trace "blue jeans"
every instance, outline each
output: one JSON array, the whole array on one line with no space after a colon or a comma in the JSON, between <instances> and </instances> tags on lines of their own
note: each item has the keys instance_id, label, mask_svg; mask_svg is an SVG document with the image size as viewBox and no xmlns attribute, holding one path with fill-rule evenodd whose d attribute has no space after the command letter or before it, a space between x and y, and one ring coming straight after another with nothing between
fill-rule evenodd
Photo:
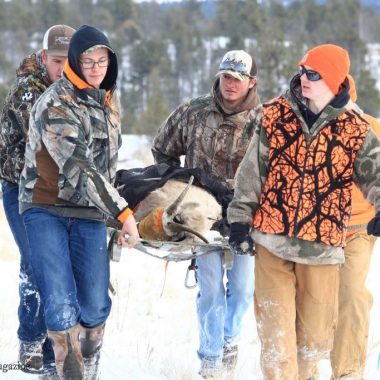
<instances>
[{"instance_id":1,"label":"blue jeans","mask_svg":"<svg viewBox=\"0 0 380 380\"><path fill-rule=\"evenodd\" d=\"M3 200L3 204L7 220L20 252L19 295L20 300L18 310L19 327L17 333L20 340L27 343L39 341L46 339L43 350L44 363L54 362L54 355L50 340L47 339L47 335L40 295L38 291L36 282L31 265L31 258L29 246L24 224L21 216L19 213L19 207L18 196L19 190L18 185L3 180L2 184Z\"/></svg>"},{"instance_id":2,"label":"blue jeans","mask_svg":"<svg viewBox=\"0 0 380 380\"><path fill-rule=\"evenodd\" d=\"M24 212L23 216L31 250L33 268L44 306L45 322L48 330L61 331L71 328L79 323L85 327L90 328L98 326L106 320L111 310L111 300L108 294L109 277L110 277L106 237L106 227L104 222L100 221L59 216L42 208L31 208Z\"/></svg>"},{"instance_id":3,"label":"blue jeans","mask_svg":"<svg viewBox=\"0 0 380 380\"><path fill-rule=\"evenodd\" d=\"M252 256L234 256L233 268L226 271L223 267L223 253L220 251L216 251L197 258L197 262L198 268L197 275L199 290L196 303L197 303L198 322L200 338L200 343L198 351L198 355L200 359L206 358L210 360L221 361L224 346L230 346L236 344L241 330L243 316L251 305L253 300L254 280L254 260ZM226 288L224 282L224 277L225 273L227 278Z\"/></svg>"}]
</instances>

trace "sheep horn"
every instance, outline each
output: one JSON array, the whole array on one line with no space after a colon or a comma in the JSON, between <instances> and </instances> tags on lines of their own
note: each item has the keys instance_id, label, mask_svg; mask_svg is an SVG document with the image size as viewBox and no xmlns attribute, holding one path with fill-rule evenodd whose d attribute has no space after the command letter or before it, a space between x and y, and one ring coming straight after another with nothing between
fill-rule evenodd
<instances>
[{"instance_id":1,"label":"sheep horn","mask_svg":"<svg viewBox=\"0 0 380 380\"><path fill-rule=\"evenodd\" d=\"M191 186L193 182L194 178L194 176L191 176L188 183L186 187L181 193L175 201L169 206L167 208L165 211L165 215L168 219L168 221L171 221L172 216L177 212L179 206L183 200Z\"/></svg>"},{"instance_id":2,"label":"sheep horn","mask_svg":"<svg viewBox=\"0 0 380 380\"><path fill-rule=\"evenodd\" d=\"M191 176L187 185L185 189L181 193L175 201L169 206L167 208L164 213L163 218L163 223L164 229L168 235L172 236L176 233L181 232L188 232L196 236L208 244L208 240L202 235L198 232L190 228L179 223L173 222L173 218L177 212L179 207L186 195L190 188L194 180L194 176Z\"/></svg>"},{"instance_id":3,"label":"sheep horn","mask_svg":"<svg viewBox=\"0 0 380 380\"><path fill-rule=\"evenodd\" d=\"M166 224L165 228L169 230L172 234L180 232L188 232L196 236L203 241L208 244L209 242L203 235L189 227L182 224L171 221L170 221Z\"/></svg>"}]
</instances>

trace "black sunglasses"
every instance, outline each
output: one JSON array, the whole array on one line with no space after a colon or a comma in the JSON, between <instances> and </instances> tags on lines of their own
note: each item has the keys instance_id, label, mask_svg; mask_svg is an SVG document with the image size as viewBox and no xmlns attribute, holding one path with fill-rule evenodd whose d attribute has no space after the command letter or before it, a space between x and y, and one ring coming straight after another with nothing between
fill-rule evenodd
<instances>
[{"instance_id":1,"label":"black sunglasses","mask_svg":"<svg viewBox=\"0 0 380 380\"><path fill-rule=\"evenodd\" d=\"M301 66L299 70L300 74L301 75L306 74L307 79L310 81L317 81L322 79L322 76L317 72L316 71L307 69L303 66Z\"/></svg>"}]
</instances>

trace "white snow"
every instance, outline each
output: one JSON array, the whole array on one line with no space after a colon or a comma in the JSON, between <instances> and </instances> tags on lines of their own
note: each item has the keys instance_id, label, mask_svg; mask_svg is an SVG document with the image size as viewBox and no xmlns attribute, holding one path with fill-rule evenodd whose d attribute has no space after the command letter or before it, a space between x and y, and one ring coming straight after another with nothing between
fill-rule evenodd
<instances>
[{"instance_id":1,"label":"white snow","mask_svg":"<svg viewBox=\"0 0 380 380\"><path fill-rule=\"evenodd\" d=\"M126 379L137 380L183 380L198 379L199 362L196 353L198 338L195 304L197 289L188 289L183 286L188 262L166 264L163 260L156 259L134 250L124 249L119 263L111 263L112 283L117 292L116 296L112 296L113 304L112 311L107 324L101 363L102 380ZM18 250L14 242L5 218L1 201L0 203L0 364L17 363L18 342L16 332L18 325L17 313L18 299ZM374 296L374 303L371 314L372 320L369 337L369 348L365 380L375 380L380 378L380 373L377 369L377 360L380 350L380 325L377 320L380 313L380 292L378 278L380 263L380 247L378 242L375 249L367 284ZM256 332L256 326L252 307L245 318L240 345L240 352L236 380L261 380L259 357L260 344ZM123 136L124 143L121 152L120 168L142 167L153 163L149 150L150 139L137 136ZM16 371L10 371L6 373L0 371L0 379L33 380L39 377ZM320 364L321 380L328 380L331 374L329 364L326 359Z\"/></svg>"}]
</instances>

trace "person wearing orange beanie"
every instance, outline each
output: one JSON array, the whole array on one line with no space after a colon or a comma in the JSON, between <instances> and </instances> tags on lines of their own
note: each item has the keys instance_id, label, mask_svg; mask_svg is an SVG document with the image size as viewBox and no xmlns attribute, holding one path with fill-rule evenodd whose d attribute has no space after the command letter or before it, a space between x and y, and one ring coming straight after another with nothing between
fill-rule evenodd
<instances>
[{"instance_id":1,"label":"person wearing orange beanie","mask_svg":"<svg viewBox=\"0 0 380 380\"><path fill-rule=\"evenodd\" d=\"M337 328L335 332L333 348L331 354L331 365L334 379L340 379L348 377L358 379L363 379L366 359L369 327L369 316L373 298L365 284L368 273L372 253L376 237L367 235L367 224L375 215L375 208L367 202L359 188L354 183L352 191L352 211L344 250L345 256L345 262L342 266L340 272L339 303L339 314ZM373 131L380 139L380 120L362 112L356 103L357 97L355 82L351 75L348 75L349 91L351 101L348 105L356 111L370 124Z\"/></svg>"},{"instance_id":2,"label":"person wearing orange beanie","mask_svg":"<svg viewBox=\"0 0 380 380\"><path fill-rule=\"evenodd\" d=\"M320 74L326 84L335 96L339 93L340 87L345 80L349 71L350 65L350 59L347 51L339 46L330 44L323 45L320 45L308 51L299 63L299 66L307 66Z\"/></svg>"},{"instance_id":3,"label":"person wearing orange beanie","mask_svg":"<svg viewBox=\"0 0 380 380\"><path fill-rule=\"evenodd\" d=\"M257 126L249 147L236 173L234 197L227 209L228 224L239 223L246 227L246 233L236 237L230 235L230 248L238 246L249 237L255 243L255 280L254 303L258 334L261 344L261 368L264 379L311 380L319 379L318 362L329 357L333 346L334 334L338 318L338 303L340 268L345 259L345 248L351 210L353 184L357 184L369 202L376 205L377 216L368 223L369 234L380 236L380 141L360 112L351 106L348 79L350 61L348 52L340 46L328 44L318 46L308 51L298 64L300 72L291 79L289 89L279 96L263 104L261 123Z\"/></svg>"}]
</instances>

